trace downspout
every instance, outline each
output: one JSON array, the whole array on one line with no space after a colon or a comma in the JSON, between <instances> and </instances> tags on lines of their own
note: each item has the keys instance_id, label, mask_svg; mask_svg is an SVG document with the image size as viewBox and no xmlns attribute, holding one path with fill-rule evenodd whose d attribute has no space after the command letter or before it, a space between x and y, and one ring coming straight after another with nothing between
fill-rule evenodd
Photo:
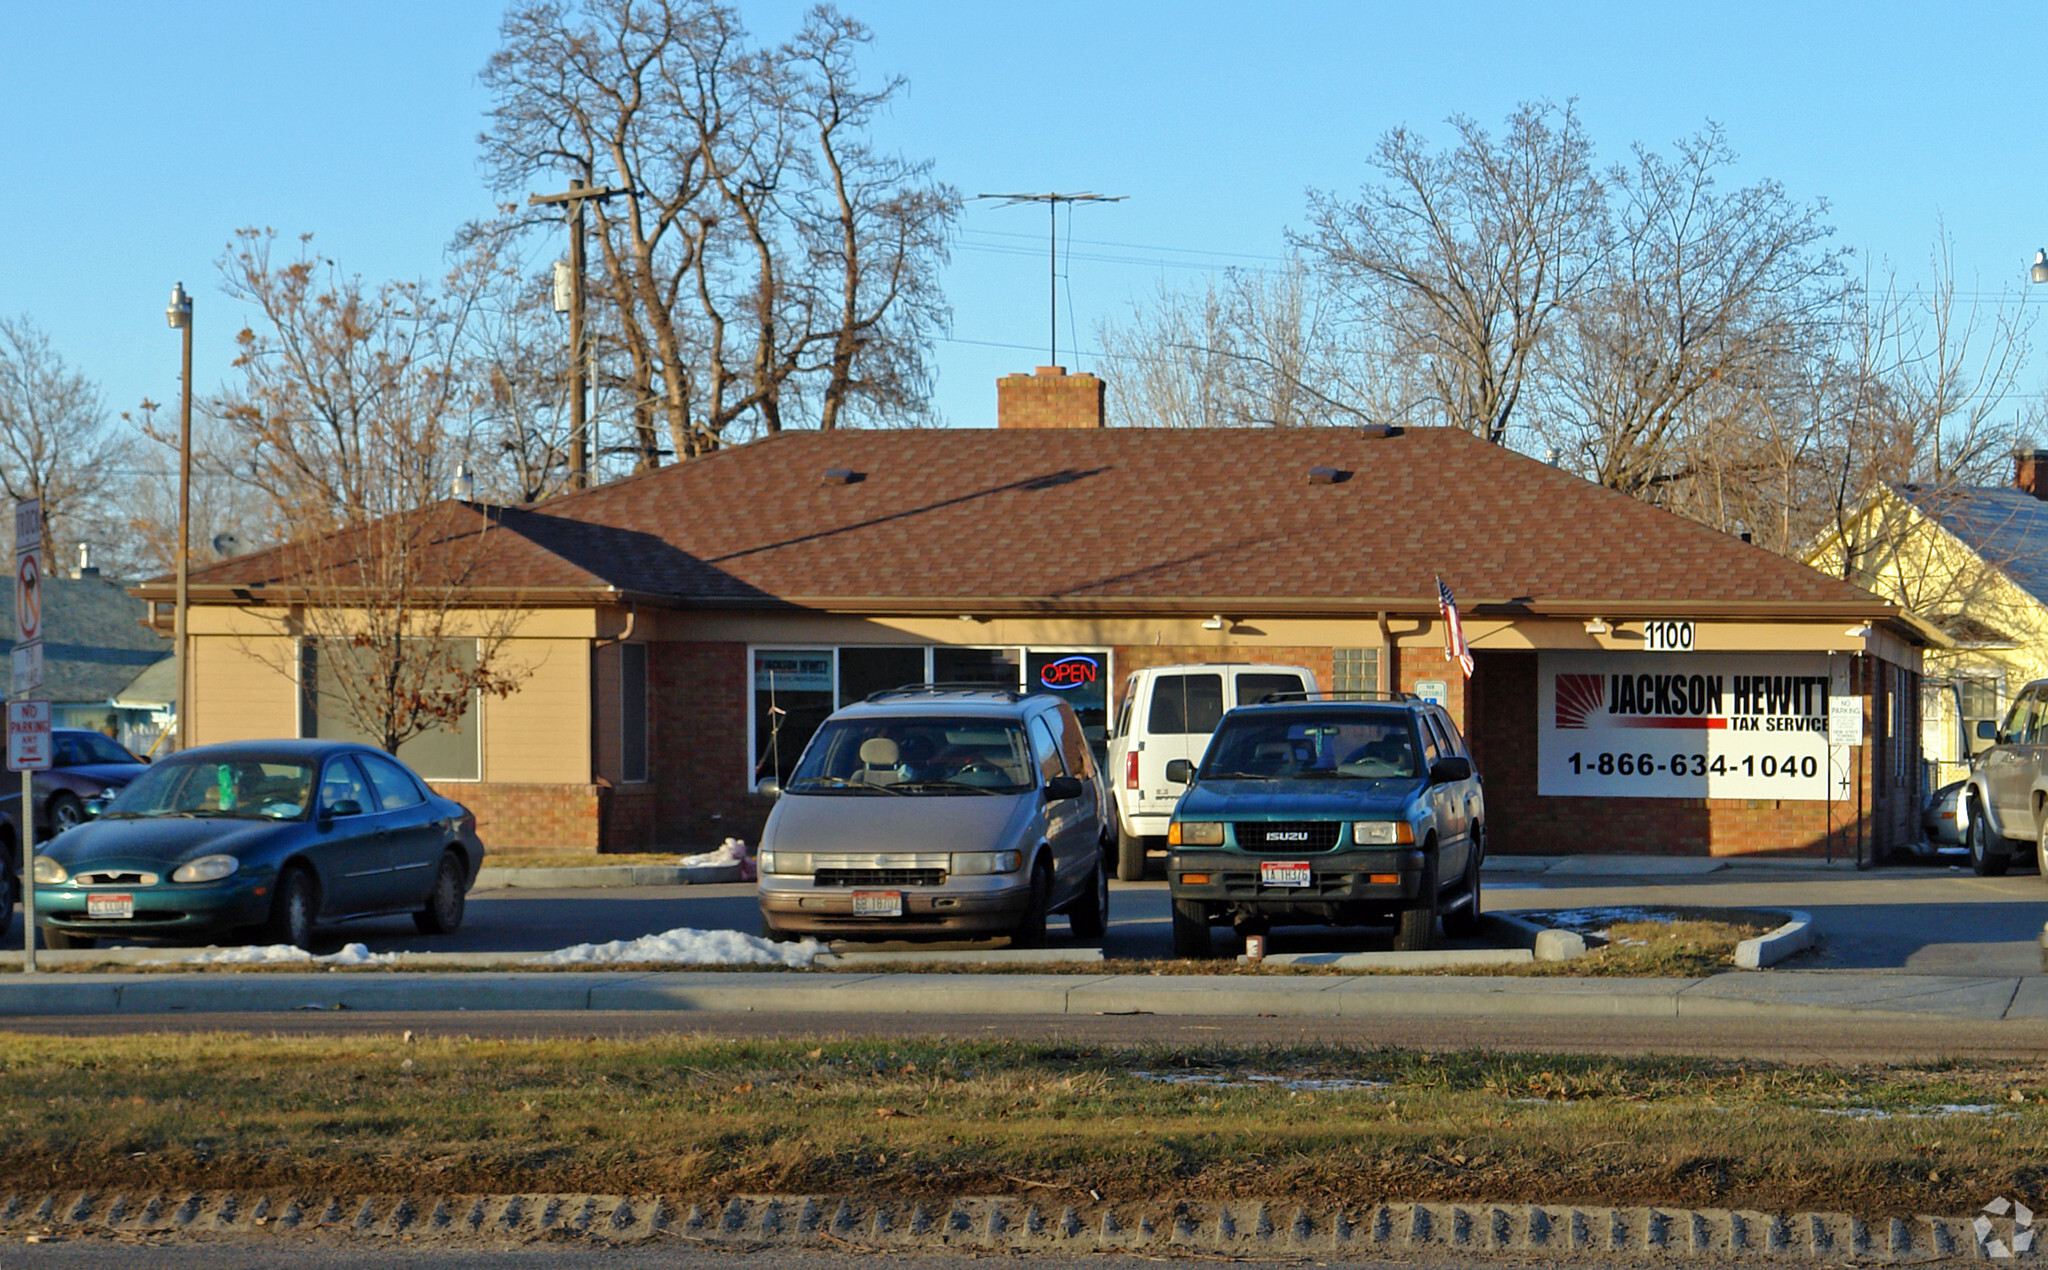
<instances>
[{"instance_id":1,"label":"downspout","mask_svg":"<svg viewBox=\"0 0 2048 1270\"><path fill-rule=\"evenodd\" d=\"M598 756L602 752L601 739L598 734L601 711L597 706L602 685L597 650L622 644L633 636L637 623L637 608L632 602L627 601L627 620L622 631L614 637L594 639L591 646L593 654L590 662L591 698L593 707L589 716L589 752L593 758L592 785L600 785L606 782L600 771L595 770ZM599 830L601 851L609 839L609 825L601 821Z\"/></svg>"},{"instance_id":2,"label":"downspout","mask_svg":"<svg viewBox=\"0 0 2048 1270\"><path fill-rule=\"evenodd\" d=\"M1383 610L1377 613L1377 623L1387 657L1387 668L1386 691L1398 693L1400 684L1398 650L1391 630L1389 613Z\"/></svg>"}]
</instances>

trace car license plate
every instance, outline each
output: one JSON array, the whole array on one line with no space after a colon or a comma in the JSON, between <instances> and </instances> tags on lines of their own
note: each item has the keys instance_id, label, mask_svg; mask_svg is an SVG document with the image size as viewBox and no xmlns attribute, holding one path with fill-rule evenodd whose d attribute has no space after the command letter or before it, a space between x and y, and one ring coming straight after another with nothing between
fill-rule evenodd
<instances>
[{"instance_id":1,"label":"car license plate","mask_svg":"<svg viewBox=\"0 0 2048 1270\"><path fill-rule=\"evenodd\" d=\"M128 919L134 916L134 905L132 893L88 893L87 898L87 917L94 919Z\"/></svg>"},{"instance_id":2,"label":"car license plate","mask_svg":"<svg viewBox=\"0 0 2048 1270\"><path fill-rule=\"evenodd\" d=\"M1311 882L1311 869L1307 862L1261 861L1261 884L1268 886L1293 887L1308 887Z\"/></svg>"},{"instance_id":3,"label":"car license plate","mask_svg":"<svg viewBox=\"0 0 2048 1270\"><path fill-rule=\"evenodd\" d=\"M903 915L903 894L899 891L856 891L852 895L854 916L899 917Z\"/></svg>"}]
</instances>

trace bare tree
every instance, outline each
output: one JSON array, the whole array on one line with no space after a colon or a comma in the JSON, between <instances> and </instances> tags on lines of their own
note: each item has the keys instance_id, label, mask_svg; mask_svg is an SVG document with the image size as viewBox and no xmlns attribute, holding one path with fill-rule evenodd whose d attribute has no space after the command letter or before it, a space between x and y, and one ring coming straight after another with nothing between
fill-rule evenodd
<instances>
[{"instance_id":1,"label":"bare tree","mask_svg":"<svg viewBox=\"0 0 2048 1270\"><path fill-rule=\"evenodd\" d=\"M1592 480L1642 499L1704 511L1710 502L1691 486L1712 475L1720 498L1737 467L1782 449L1787 387L1829 351L1851 283L1842 267L1843 250L1829 250L1824 204L1795 204L1775 181L1724 192L1716 184L1735 159L1720 130L1712 126L1679 144L1670 159L1638 144L1632 166L1614 168L1607 185L1615 207L1614 242L1558 331L1559 338L1546 355L1541 433ZM1759 431L1757 417L1768 417L1773 426Z\"/></svg>"},{"instance_id":2,"label":"bare tree","mask_svg":"<svg viewBox=\"0 0 2048 1270\"><path fill-rule=\"evenodd\" d=\"M1293 239L1332 286L1350 296L1358 322L1385 330L1384 344L1414 379L1408 409L1504 443L1552 323L1573 306L1596 275L1605 244L1605 202L1587 138L1572 106L1537 101L1517 108L1499 141L1468 116L1451 117L1458 144L1442 153L1403 127L1381 137L1373 163L1382 178L1348 202L1321 191L1310 194L1310 232Z\"/></svg>"},{"instance_id":3,"label":"bare tree","mask_svg":"<svg viewBox=\"0 0 2048 1270\"><path fill-rule=\"evenodd\" d=\"M440 497L476 402L464 373L463 338L478 281L469 261L441 287L397 282L373 289L302 245L297 259L276 261L269 231L244 231L221 263L226 291L260 313L259 323L238 335L240 380L209 403L209 412L234 445L236 472L266 496L270 530L282 544L245 567L271 570L266 592L289 604L281 629L293 638L289 654L263 643L249 652L299 683L316 678L319 702L340 710L349 726L389 751L425 731L454 726L477 692L509 693L525 678L525 667L505 664L505 646L518 626L518 597L480 588L494 532L489 509Z\"/></svg>"},{"instance_id":4,"label":"bare tree","mask_svg":"<svg viewBox=\"0 0 2048 1270\"><path fill-rule=\"evenodd\" d=\"M885 155L868 138L872 124L903 87L899 79L863 88L854 61L867 29L826 7L813 10L796 39L776 49L752 46L734 9L713 0L591 0L579 5L550 2L517 7L504 21L502 46L483 74L497 101L482 146L500 190L577 178L619 194L591 204L600 269L593 282L628 364L641 466L659 461L658 424L675 453L690 457L719 447L730 429L777 430L788 421L833 426L862 414L920 412L926 404L925 346L946 315L936 282L960 195L930 180L930 166Z\"/></svg>"},{"instance_id":5,"label":"bare tree","mask_svg":"<svg viewBox=\"0 0 2048 1270\"><path fill-rule=\"evenodd\" d=\"M1134 304L1127 322L1097 324L1097 338L1106 354L1100 372L1107 383L1109 400L1124 421L1141 427L1295 426L1385 419L1392 408L1386 386L1376 375L1387 359L1364 354L1342 337L1359 334L1331 318L1331 294L1296 256L1278 271L1232 271L1195 291L1174 290L1162 283L1151 305Z\"/></svg>"},{"instance_id":6,"label":"bare tree","mask_svg":"<svg viewBox=\"0 0 2048 1270\"><path fill-rule=\"evenodd\" d=\"M98 387L68 364L27 316L0 319L0 489L13 501L40 499L45 527L43 560L47 567L62 567L59 553L72 542L102 540L119 532L109 497L113 483L108 476L123 441L108 419Z\"/></svg>"}]
</instances>

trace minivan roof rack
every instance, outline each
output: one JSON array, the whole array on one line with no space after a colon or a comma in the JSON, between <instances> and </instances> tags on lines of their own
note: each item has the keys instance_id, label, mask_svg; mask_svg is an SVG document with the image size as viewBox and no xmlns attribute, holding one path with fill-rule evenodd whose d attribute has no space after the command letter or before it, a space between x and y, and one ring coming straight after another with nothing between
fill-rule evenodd
<instances>
[{"instance_id":1,"label":"minivan roof rack","mask_svg":"<svg viewBox=\"0 0 2048 1270\"><path fill-rule=\"evenodd\" d=\"M893 697L964 692L985 692L1000 695L1010 701L1021 700L1023 695L1013 687L985 682L963 681L936 681L931 682L907 684L874 692L865 697L864 701L873 702Z\"/></svg>"},{"instance_id":2,"label":"minivan roof rack","mask_svg":"<svg viewBox=\"0 0 2048 1270\"><path fill-rule=\"evenodd\" d=\"M1292 701L1333 700L1368 700L1379 701L1418 702L1424 700L1415 693L1402 691L1362 690L1330 690L1306 691L1271 691L1260 698L1258 704L1263 704Z\"/></svg>"}]
</instances>

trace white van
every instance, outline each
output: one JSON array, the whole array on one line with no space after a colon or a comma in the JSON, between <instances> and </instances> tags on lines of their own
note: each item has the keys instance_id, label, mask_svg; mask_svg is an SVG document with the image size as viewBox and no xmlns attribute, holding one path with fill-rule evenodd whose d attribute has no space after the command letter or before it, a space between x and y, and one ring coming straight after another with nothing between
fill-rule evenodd
<instances>
[{"instance_id":1,"label":"white van","mask_svg":"<svg viewBox=\"0 0 2048 1270\"><path fill-rule=\"evenodd\" d=\"M1306 667L1247 663L1215 663L1166 666L1139 670L1128 676L1108 743L1106 774L1114 788L1118 837L1117 874L1125 881L1143 878L1147 851L1165 851L1167 824L1185 786L1167 779L1167 765L1176 758L1198 764L1224 712L1238 705L1257 703L1269 693L1318 691L1315 675Z\"/></svg>"}]
</instances>

